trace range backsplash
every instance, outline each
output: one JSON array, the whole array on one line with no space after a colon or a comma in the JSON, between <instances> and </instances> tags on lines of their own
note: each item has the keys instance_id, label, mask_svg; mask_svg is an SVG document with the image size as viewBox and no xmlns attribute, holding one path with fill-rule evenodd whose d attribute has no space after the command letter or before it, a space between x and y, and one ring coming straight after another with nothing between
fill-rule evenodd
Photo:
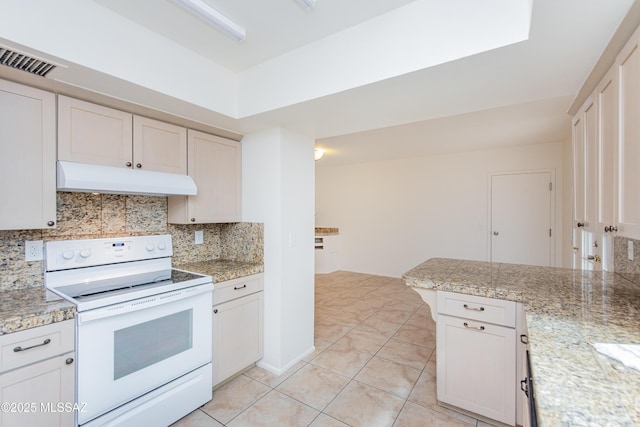
<instances>
[{"instance_id":1,"label":"range backsplash","mask_svg":"<svg viewBox=\"0 0 640 427\"><path fill-rule=\"evenodd\" d=\"M167 223L167 197L135 196L58 192L57 197L57 228L41 230L0 230L0 291L43 286L43 261L28 262L24 261L24 240L61 240L158 234L171 234L174 248L173 264L219 259L226 259L262 263L264 255L264 229L262 223L241 223L178 225ZM204 234L204 244L195 246L193 233L197 230L202 230Z\"/></svg>"}]
</instances>

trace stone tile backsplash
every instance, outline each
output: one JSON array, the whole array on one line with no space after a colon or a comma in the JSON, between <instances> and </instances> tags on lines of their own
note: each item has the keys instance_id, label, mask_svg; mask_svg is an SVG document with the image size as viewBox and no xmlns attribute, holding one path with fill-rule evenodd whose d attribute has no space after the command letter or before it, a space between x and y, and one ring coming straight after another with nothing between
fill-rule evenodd
<instances>
[{"instance_id":1,"label":"stone tile backsplash","mask_svg":"<svg viewBox=\"0 0 640 427\"><path fill-rule=\"evenodd\" d=\"M624 237L616 236L614 238L614 270L615 272L635 281L640 277L640 240L630 239ZM628 242L633 241L634 251L633 261L628 259Z\"/></svg>"},{"instance_id":2,"label":"stone tile backsplash","mask_svg":"<svg viewBox=\"0 0 640 427\"><path fill-rule=\"evenodd\" d=\"M43 286L43 261L28 262L24 261L24 240L61 240L112 237L154 234L171 234L174 248L173 264L178 264L216 259L228 259L238 261L263 263L264 231L262 223L238 223L185 225L167 224L167 197L110 195L100 194L57 192L57 229L33 230L0 230L0 291ZM202 230L204 235L204 244L195 246L194 235L195 230Z\"/></svg>"}]
</instances>

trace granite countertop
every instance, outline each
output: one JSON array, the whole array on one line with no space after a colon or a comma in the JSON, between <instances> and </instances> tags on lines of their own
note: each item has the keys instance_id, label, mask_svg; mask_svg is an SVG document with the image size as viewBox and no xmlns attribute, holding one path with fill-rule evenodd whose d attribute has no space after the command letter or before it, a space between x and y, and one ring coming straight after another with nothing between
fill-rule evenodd
<instances>
[{"instance_id":1,"label":"granite countertop","mask_svg":"<svg viewBox=\"0 0 640 427\"><path fill-rule=\"evenodd\" d=\"M65 300L58 300L49 302L45 301L45 289L40 287L0 291L0 335L16 332L74 318L76 313L75 306ZM225 260L212 260L199 262L174 265L174 268L210 275L215 283L264 272L263 264Z\"/></svg>"},{"instance_id":2,"label":"granite countertop","mask_svg":"<svg viewBox=\"0 0 640 427\"><path fill-rule=\"evenodd\" d=\"M539 425L543 427L560 426L640 426L640 372L596 351L594 347L596 343L619 344L640 344L640 281L638 276L558 268L434 258L423 263L403 275L403 281L409 286L522 302L525 308Z\"/></svg>"},{"instance_id":3,"label":"granite countertop","mask_svg":"<svg viewBox=\"0 0 640 427\"><path fill-rule=\"evenodd\" d=\"M234 279L264 272L264 266L260 263L255 263L219 259L215 260L204 261L174 265L173 267L179 269L212 276L213 283L217 283Z\"/></svg>"},{"instance_id":4,"label":"granite countertop","mask_svg":"<svg viewBox=\"0 0 640 427\"><path fill-rule=\"evenodd\" d=\"M339 228L325 227L315 227L315 235L318 236L324 236L339 235Z\"/></svg>"},{"instance_id":5,"label":"granite countertop","mask_svg":"<svg viewBox=\"0 0 640 427\"><path fill-rule=\"evenodd\" d=\"M4 291L0 292L0 335L16 332L66 320L73 319L76 313L75 306L65 300L57 300L49 302L45 301L45 289L41 287Z\"/></svg>"}]
</instances>

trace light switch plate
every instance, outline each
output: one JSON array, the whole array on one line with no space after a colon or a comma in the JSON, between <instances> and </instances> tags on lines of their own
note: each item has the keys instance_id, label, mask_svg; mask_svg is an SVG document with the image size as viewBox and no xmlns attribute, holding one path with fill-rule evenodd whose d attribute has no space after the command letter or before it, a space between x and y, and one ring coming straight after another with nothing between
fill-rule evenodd
<instances>
[{"instance_id":1,"label":"light switch plate","mask_svg":"<svg viewBox=\"0 0 640 427\"><path fill-rule=\"evenodd\" d=\"M195 231L195 244L203 244L203 231L201 230L197 230L199 231Z\"/></svg>"}]
</instances>

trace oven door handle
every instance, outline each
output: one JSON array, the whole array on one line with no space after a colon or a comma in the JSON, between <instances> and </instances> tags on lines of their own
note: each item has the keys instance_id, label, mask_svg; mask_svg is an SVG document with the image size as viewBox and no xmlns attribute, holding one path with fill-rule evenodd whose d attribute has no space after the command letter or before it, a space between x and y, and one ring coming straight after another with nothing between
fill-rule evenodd
<instances>
[{"instance_id":1,"label":"oven door handle","mask_svg":"<svg viewBox=\"0 0 640 427\"><path fill-rule=\"evenodd\" d=\"M102 319L119 315L147 309L153 307L166 304L193 297L202 294L209 293L209 298L212 298L213 284L208 283L174 291L137 299L91 310L79 313L76 318L78 326Z\"/></svg>"}]
</instances>

